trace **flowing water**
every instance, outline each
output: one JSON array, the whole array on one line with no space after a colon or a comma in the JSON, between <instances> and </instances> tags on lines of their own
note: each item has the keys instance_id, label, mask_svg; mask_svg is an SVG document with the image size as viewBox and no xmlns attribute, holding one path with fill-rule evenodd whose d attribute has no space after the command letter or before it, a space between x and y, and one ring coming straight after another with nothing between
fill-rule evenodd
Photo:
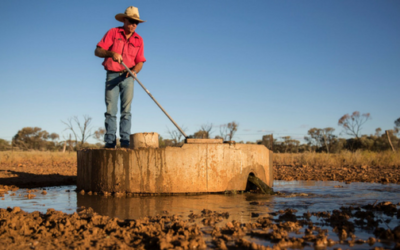
<instances>
[{"instance_id":1,"label":"flowing water","mask_svg":"<svg viewBox=\"0 0 400 250\"><path fill-rule=\"evenodd\" d=\"M122 219L132 219L166 213L180 215L187 219L191 212L198 214L204 209L221 212L229 212L229 221L235 220L242 223L254 222L260 217L265 216L271 212L291 208L297 210L296 216L300 216L308 211L313 212L332 211L343 206L356 206L377 203L384 201L390 201L395 204L400 204L400 185L393 184L361 183L346 184L332 181L327 182L319 181L274 181L274 191L281 194L273 196L247 193L243 194L216 194L161 196L129 197L118 198L110 196L90 195L82 195L74 191L77 186L67 186L46 188L47 195L40 194L42 189L32 193L37 196L30 199L26 198L27 191L22 189L5 195L4 200L0 200L0 207L4 208L17 206L28 212L36 211L45 212L49 207L69 213L74 213L80 206L91 207L99 214ZM382 227L394 228L399 225L400 220L395 217L388 217L382 214L382 220L388 221ZM357 229L355 235L365 240L374 235L369 231ZM255 238L249 239L259 244L270 245L270 242ZM336 234L332 232L332 228L321 226L330 230L329 237L338 241ZM263 205L251 205L253 201L261 202ZM355 246L353 248L364 249L366 245ZM386 245L379 243L383 247L392 247L393 243ZM222 221L219 226L225 225L226 221ZM312 217L317 223L319 219ZM335 247L341 247L338 243ZM343 248L349 248L345 244Z\"/></svg>"}]
</instances>

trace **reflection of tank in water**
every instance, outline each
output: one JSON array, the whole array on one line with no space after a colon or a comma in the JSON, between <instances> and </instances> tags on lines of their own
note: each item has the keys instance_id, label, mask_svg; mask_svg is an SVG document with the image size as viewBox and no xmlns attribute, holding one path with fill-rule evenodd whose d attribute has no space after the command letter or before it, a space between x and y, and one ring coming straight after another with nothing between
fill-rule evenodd
<instances>
[{"instance_id":1,"label":"reflection of tank in water","mask_svg":"<svg viewBox=\"0 0 400 250\"><path fill-rule=\"evenodd\" d=\"M259 201L261 197L263 203L275 199L275 196L261 196L258 194L230 195L221 194L189 195L149 196L139 197L121 197L117 198L112 196L90 195L82 195L77 192L77 206L91 207L96 212L100 214L121 219L136 219L148 216L162 215L167 213L170 215L182 215L185 220L190 213L200 214L203 209L208 209L212 211L225 212L229 212L229 221L236 220L242 222L247 222L251 220L252 212L263 214L267 214L273 209L272 205L264 206L257 206L251 205L251 201Z\"/></svg>"},{"instance_id":2,"label":"reflection of tank in water","mask_svg":"<svg viewBox=\"0 0 400 250\"><path fill-rule=\"evenodd\" d=\"M185 144L181 147L174 147L158 148L158 133L141 133L141 138L147 143L140 143L131 136L131 142L132 149L85 149L78 152L78 171L77 186L78 190L102 192L143 193L201 193L235 191L245 190L250 174L255 176L270 187L273 185L272 152L262 145L223 143L222 139L187 139ZM136 149L133 145L139 145Z\"/></svg>"}]
</instances>

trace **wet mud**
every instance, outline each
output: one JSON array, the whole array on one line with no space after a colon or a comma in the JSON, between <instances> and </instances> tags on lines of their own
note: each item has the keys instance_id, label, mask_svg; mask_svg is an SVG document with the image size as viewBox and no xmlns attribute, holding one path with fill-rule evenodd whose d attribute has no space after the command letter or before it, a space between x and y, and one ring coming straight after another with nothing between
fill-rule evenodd
<instances>
[{"instance_id":1,"label":"wet mud","mask_svg":"<svg viewBox=\"0 0 400 250\"><path fill-rule=\"evenodd\" d=\"M127 219L123 220L97 214L92 208L81 208L72 214L68 214L49 208L46 213L35 212L29 213L25 212L18 207L4 209L0 209L0 248L5 249L63 249L67 248L74 249L127 249L131 248L140 249L268 249L343 247L347 248L357 246L361 248L384 248L388 247L398 249L400 245L400 226L389 228L382 226L383 222L378 214L384 214L390 217L400 217L400 209L389 201L380 203L353 207L341 207L337 210L298 214L296 209L288 209L271 212L267 215L259 218L254 222L242 223L236 220L229 220L229 213L213 211L204 208L200 213L191 213L187 217L171 215L166 210L162 214L136 219ZM355 232L356 227L372 231L374 236L366 239L358 236ZM326 227L332 228L333 236ZM254 206L262 205L253 203Z\"/></svg>"},{"instance_id":2,"label":"wet mud","mask_svg":"<svg viewBox=\"0 0 400 250\"><path fill-rule=\"evenodd\" d=\"M72 190L73 186L61 188L33 189L10 189L4 195L1 207L11 205L10 209L0 209L0 248L9 249L65 249L69 248L74 249L202 249L313 249L317 248L330 249L397 249L400 243L400 186L392 184L387 185L362 183L342 184L338 182L292 182L276 181L275 186L277 193L273 195L246 193L247 194L147 197L122 197L81 194ZM49 203L39 204L46 198L48 202L58 198L55 203L70 197L73 201L61 211L55 211ZM28 209L30 202L38 200L38 205ZM22 203L6 203L11 200L17 200ZM383 196L393 201L382 201ZM29 193L37 196L28 199ZM70 196L59 197L66 194Z\"/></svg>"}]
</instances>

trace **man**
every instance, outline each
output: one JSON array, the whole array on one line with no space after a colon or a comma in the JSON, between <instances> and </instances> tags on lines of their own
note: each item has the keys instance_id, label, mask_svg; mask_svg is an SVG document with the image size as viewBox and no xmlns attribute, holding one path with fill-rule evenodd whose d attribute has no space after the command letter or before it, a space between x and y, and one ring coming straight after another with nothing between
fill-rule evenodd
<instances>
[{"instance_id":1,"label":"man","mask_svg":"<svg viewBox=\"0 0 400 250\"><path fill-rule=\"evenodd\" d=\"M125 69L121 63L123 61L131 70L135 75L142 69L143 64L146 60L144 56L143 39L135 32L139 23L146 22L140 19L138 8L131 6L126 9L124 14L120 13L115 16L116 20L123 22L123 26L110 29L98 44L95 51L95 55L104 59L103 65L106 71L105 101L107 110L105 114L105 124L106 132L104 138L106 148L115 148L116 144L116 132L117 126L116 117L118 110L118 95L121 100L120 107L121 116L120 119L120 139L121 147L129 148L130 133L131 125L131 104L133 97L133 92L134 80Z\"/></svg>"}]
</instances>

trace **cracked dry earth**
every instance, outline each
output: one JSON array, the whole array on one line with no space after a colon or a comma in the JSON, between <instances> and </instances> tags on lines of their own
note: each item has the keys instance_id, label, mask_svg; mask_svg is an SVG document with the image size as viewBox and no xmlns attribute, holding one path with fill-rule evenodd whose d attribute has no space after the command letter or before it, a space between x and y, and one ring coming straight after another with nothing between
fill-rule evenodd
<instances>
[{"instance_id":1,"label":"cracked dry earth","mask_svg":"<svg viewBox=\"0 0 400 250\"><path fill-rule=\"evenodd\" d=\"M175 215L169 215L167 210L160 215L144 217L140 219L122 220L99 215L90 208L82 208L72 214L68 214L49 208L46 213L35 212L29 213L22 211L19 207L0 209L0 248L5 249L156 249L257 249L317 248L344 249L351 248L356 245L364 249L384 249L379 243L384 243L392 249L400 249L400 225L393 228L384 227L380 214L400 219L400 209L389 201L358 207L342 207L338 210L299 214L295 209L280 210L259 218L253 223L243 223L229 220L229 212L221 213L205 209L198 214L191 213L187 218ZM354 229L372 230L375 236L365 239L356 235ZM262 202L250 202L255 206L264 206ZM257 240L262 240L268 244L259 244ZM333 233L328 232L327 225L331 228Z\"/></svg>"}]
</instances>

